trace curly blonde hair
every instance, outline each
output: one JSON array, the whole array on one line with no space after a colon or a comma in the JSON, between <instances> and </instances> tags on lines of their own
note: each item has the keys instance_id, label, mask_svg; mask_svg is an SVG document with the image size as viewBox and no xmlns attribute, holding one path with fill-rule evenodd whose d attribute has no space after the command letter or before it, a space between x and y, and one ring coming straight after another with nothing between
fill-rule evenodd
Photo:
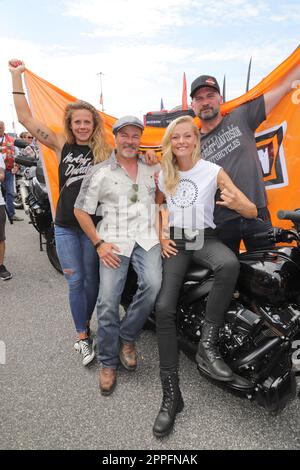
<instances>
[{"instance_id":1,"label":"curly blonde hair","mask_svg":"<svg viewBox=\"0 0 300 470\"><path fill-rule=\"evenodd\" d=\"M94 129L90 139L89 146L91 147L94 157L94 165L107 159L111 153L112 149L108 143L106 137L104 128L104 124L103 120L94 106L87 102L80 100L76 101L68 104L65 109L64 114L64 130L67 142L70 144L75 144L75 138L73 133L71 129L71 121L73 113L77 110L88 110L92 115L93 119Z\"/></svg>"},{"instance_id":2,"label":"curly blonde hair","mask_svg":"<svg viewBox=\"0 0 300 470\"><path fill-rule=\"evenodd\" d=\"M167 128L164 135L162 142L162 161L161 163L163 172L166 191L171 195L175 194L180 179L179 172L179 168L176 156L173 153L171 147L171 141L172 135L177 125L184 123L189 123L191 126L194 133L197 138L197 143L194 150L192 154L192 159L193 163L200 159L200 139L199 130L191 116L181 116L170 123Z\"/></svg>"}]
</instances>

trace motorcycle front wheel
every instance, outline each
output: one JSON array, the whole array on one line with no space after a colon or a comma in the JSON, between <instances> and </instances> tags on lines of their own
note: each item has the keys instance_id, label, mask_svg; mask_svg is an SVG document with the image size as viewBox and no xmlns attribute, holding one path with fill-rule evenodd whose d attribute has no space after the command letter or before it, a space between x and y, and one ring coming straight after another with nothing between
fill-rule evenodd
<instances>
[{"instance_id":1,"label":"motorcycle front wheel","mask_svg":"<svg viewBox=\"0 0 300 470\"><path fill-rule=\"evenodd\" d=\"M56 270L62 274L63 274L63 272L60 263L57 253L56 249L55 240L53 239L46 241L46 249L48 258L51 264Z\"/></svg>"},{"instance_id":2,"label":"motorcycle front wheel","mask_svg":"<svg viewBox=\"0 0 300 470\"><path fill-rule=\"evenodd\" d=\"M13 203L15 209L19 210L23 209L23 204L21 196L18 192L14 198Z\"/></svg>"}]
</instances>

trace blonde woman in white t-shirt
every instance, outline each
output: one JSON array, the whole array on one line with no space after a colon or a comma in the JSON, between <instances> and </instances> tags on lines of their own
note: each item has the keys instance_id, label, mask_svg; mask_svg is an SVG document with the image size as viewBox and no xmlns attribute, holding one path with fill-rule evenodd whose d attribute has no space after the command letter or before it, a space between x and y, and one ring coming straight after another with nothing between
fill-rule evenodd
<instances>
[{"instance_id":1,"label":"blonde woman in white t-shirt","mask_svg":"<svg viewBox=\"0 0 300 470\"><path fill-rule=\"evenodd\" d=\"M230 303L239 272L239 263L234 253L217 238L213 219L216 191L220 189L220 197L216 204L221 204L247 218L254 218L258 215L256 207L234 184L222 168L217 165L200 159L199 130L190 116L183 116L173 121L167 128L162 142L163 148L162 170L159 175L156 202L161 205L166 200L167 209L161 206L159 230L163 264L163 281L156 305L156 323L160 362L160 373L163 391L163 401L158 415L154 423L153 432L157 438L169 434L173 427L176 414L182 410L184 405L179 386L178 373L178 350L176 330L176 308L179 295L186 271L192 262L212 270L214 274L214 281L208 297L204 324L196 358L197 362L209 372L212 377L221 381L231 381L234 374L220 356L217 344L219 329L223 324L224 314Z\"/></svg>"}]
</instances>

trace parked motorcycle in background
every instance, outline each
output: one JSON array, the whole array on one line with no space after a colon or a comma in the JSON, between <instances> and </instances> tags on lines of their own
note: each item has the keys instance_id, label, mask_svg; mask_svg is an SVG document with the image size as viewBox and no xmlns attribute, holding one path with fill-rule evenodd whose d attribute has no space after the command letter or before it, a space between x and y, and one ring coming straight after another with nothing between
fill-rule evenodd
<instances>
[{"instance_id":1,"label":"parked motorcycle in background","mask_svg":"<svg viewBox=\"0 0 300 470\"><path fill-rule=\"evenodd\" d=\"M32 170L31 168L27 168L23 165L19 165L19 169L15 174L15 186L14 209L23 209L28 216L28 206L26 201L28 194L29 180L31 179L30 174ZM24 157L28 156L33 158L37 161L39 157L37 148L32 145L29 145L25 140L19 139L15 139L14 144L19 150L19 155ZM25 173L28 173L26 178Z\"/></svg>"},{"instance_id":2,"label":"parked motorcycle in background","mask_svg":"<svg viewBox=\"0 0 300 470\"><path fill-rule=\"evenodd\" d=\"M26 213L28 214L32 224L39 234L40 251L43 251L43 245L46 245L46 251L50 262L55 269L61 273L62 271L56 250L54 232L54 226L48 194L41 160L37 160L35 156L30 156L22 151L15 159L15 163L25 168L23 172L22 179L20 183L20 192L23 205Z\"/></svg>"},{"instance_id":3,"label":"parked motorcycle in background","mask_svg":"<svg viewBox=\"0 0 300 470\"><path fill-rule=\"evenodd\" d=\"M15 195L13 203L15 209L20 210L24 209L25 213L28 214L28 208L27 208L24 203L26 198L25 194L22 198L21 190L24 180L25 182L24 175L24 167L20 166L18 170L15 174Z\"/></svg>"},{"instance_id":4,"label":"parked motorcycle in background","mask_svg":"<svg viewBox=\"0 0 300 470\"><path fill-rule=\"evenodd\" d=\"M279 211L279 218L293 221L295 227L294 231L275 228L264 234L259 234L259 238L269 239L274 243L284 242L285 246L242 253L239 258L241 268L235 292L230 306L225 315L224 327L220 332L219 343L221 354L234 373L233 381L227 382L215 381L208 371L198 366L200 372L216 384L257 402L270 412L278 414L296 394L297 385L296 376L300 373L294 363L295 346L300 343L300 211ZM200 266L192 266L187 273L181 290L177 307L177 332L179 347L194 360L201 334L204 320L207 297L213 281L212 272ZM136 290L136 274L131 267L123 293L121 304L126 311ZM148 321L148 327L155 328L155 315L153 312ZM297 246L289 246L293 241Z\"/></svg>"}]
</instances>

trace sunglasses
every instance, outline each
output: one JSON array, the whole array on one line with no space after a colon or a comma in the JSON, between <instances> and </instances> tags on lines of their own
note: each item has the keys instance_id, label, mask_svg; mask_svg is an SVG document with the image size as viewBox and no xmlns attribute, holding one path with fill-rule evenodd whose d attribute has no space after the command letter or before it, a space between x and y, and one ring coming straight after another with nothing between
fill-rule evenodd
<instances>
[{"instance_id":1,"label":"sunglasses","mask_svg":"<svg viewBox=\"0 0 300 470\"><path fill-rule=\"evenodd\" d=\"M28 139L33 139L33 136L27 136Z\"/></svg>"},{"instance_id":2,"label":"sunglasses","mask_svg":"<svg viewBox=\"0 0 300 470\"><path fill-rule=\"evenodd\" d=\"M129 199L132 203L136 203L138 200L138 190L139 188L138 184L133 183L131 188L128 194Z\"/></svg>"}]
</instances>

